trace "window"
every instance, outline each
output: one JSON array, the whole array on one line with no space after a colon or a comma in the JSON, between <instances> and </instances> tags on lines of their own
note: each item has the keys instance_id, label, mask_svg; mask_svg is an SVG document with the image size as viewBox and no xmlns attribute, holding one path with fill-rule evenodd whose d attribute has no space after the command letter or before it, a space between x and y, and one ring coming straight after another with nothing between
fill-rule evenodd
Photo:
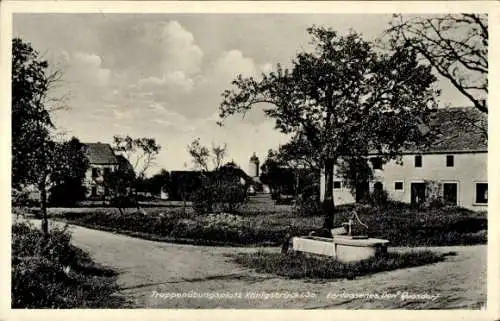
<instances>
[{"instance_id":1,"label":"window","mask_svg":"<svg viewBox=\"0 0 500 321\"><path fill-rule=\"evenodd\" d=\"M380 182L375 182L374 185L374 190L375 192L379 192L383 191L383 184Z\"/></svg>"},{"instance_id":2,"label":"window","mask_svg":"<svg viewBox=\"0 0 500 321\"><path fill-rule=\"evenodd\" d=\"M108 176L110 172L110 168L109 167L105 167L107 168L104 168L104 177L107 177Z\"/></svg>"},{"instance_id":3,"label":"window","mask_svg":"<svg viewBox=\"0 0 500 321\"><path fill-rule=\"evenodd\" d=\"M394 183L394 189L397 190L403 190L403 182L399 181L398 181Z\"/></svg>"},{"instance_id":4,"label":"window","mask_svg":"<svg viewBox=\"0 0 500 321\"><path fill-rule=\"evenodd\" d=\"M476 183L476 196L475 203L480 204L487 204L488 202L488 184L486 183Z\"/></svg>"},{"instance_id":5,"label":"window","mask_svg":"<svg viewBox=\"0 0 500 321\"><path fill-rule=\"evenodd\" d=\"M458 203L458 184L456 183L444 183L443 186L443 199L444 203L448 204L457 205Z\"/></svg>"},{"instance_id":6,"label":"window","mask_svg":"<svg viewBox=\"0 0 500 321\"><path fill-rule=\"evenodd\" d=\"M454 156L452 155L447 155L446 158L446 167L454 167Z\"/></svg>"},{"instance_id":7,"label":"window","mask_svg":"<svg viewBox=\"0 0 500 321\"><path fill-rule=\"evenodd\" d=\"M416 155L415 158L415 167L422 167L422 156L420 155Z\"/></svg>"},{"instance_id":8,"label":"window","mask_svg":"<svg viewBox=\"0 0 500 321\"><path fill-rule=\"evenodd\" d=\"M334 181L333 184L333 188L336 189L341 189L341 181Z\"/></svg>"},{"instance_id":9,"label":"window","mask_svg":"<svg viewBox=\"0 0 500 321\"><path fill-rule=\"evenodd\" d=\"M382 168L382 160L379 158L372 158L371 160L373 169L377 170L381 170Z\"/></svg>"},{"instance_id":10,"label":"window","mask_svg":"<svg viewBox=\"0 0 500 321\"><path fill-rule=\"evenodd\" d=\"M99 176L98 168L92 168L92 177L94 178Z\"/></svg>"},{"instance_id":11,"label":"window","mask_svg":"<svg viewBox=\"0 0 500 321\"><path fill-rule=\"evenodd\" d=\"M97 188L96 186L92 186L91 192L91 196L97 196Z\"/></svg>"}]
</instances>

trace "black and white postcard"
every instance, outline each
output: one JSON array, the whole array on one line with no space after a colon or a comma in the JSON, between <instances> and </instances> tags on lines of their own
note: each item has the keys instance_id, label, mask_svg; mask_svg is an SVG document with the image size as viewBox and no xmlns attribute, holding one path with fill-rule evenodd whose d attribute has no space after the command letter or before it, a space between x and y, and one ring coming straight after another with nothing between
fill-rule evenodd
<instances>
[{"instance_id":1,"label":"black and white postcard","mask_svg":"<svg viewBox=\"0 0 500 321\"><path fill-rule=\"evenodd\" d=\"M2 3L2 143L2 184L4 213L5 263L6 268L5 307L7 319L49 313L54 309L85 309L97 317L226 318L346 318L367 316L405 318L455 317L488 320L498 319L498 174L496 118L498 101L495 93L498 49L499 5L494 2L218 2L79 2L8 2ZM86 318L80 310L74 317Z\"/></svg>"}]
</instances>

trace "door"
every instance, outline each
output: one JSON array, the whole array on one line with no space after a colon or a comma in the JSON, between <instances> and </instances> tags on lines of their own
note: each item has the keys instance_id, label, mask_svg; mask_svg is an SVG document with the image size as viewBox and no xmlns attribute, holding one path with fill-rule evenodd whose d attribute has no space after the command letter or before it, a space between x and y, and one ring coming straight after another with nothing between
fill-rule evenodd
<instances>
[{"instance_id":1,"label":"door","mask_svg":"<svg viewBox=\"0 0 500 321\"><path fill-rule=\"evenodd\" d=\"M419 205L424 203L425 199L425 192L426 188L425 183L411 183L411 204L414 205Z\"/></svg>"},{"instance_id":2,"label":"door","mask_svg":"<svg viewBox=\"0 0 500 321\"><path fill-rule=\"evenodd\" d=\"M363 183L358 183L356 187L356 202L358 202L362 201L368 197L369 195L369 183L367 182L361 182Z\"/></svg>"},{"instance_id":3,"label":"door","mask_svg":"<svg viewBox=\"0 0 500 321\"><path fill-rule=\"evenodd\" d=\"M444 183L443 186L443 202L447 204L458 205L458 184L456 183Z\"/></svg>"}]
</instances>

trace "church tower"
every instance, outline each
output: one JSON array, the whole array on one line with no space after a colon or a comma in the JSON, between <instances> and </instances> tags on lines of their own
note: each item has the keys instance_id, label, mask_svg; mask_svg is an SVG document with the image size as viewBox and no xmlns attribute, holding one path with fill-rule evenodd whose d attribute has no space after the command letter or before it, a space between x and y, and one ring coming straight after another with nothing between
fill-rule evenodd
<instances>
[{"instance_id":1,"label":"church tower","mask_svg":"<svg viewBox=\"0 0 500 321\"><path fill-rule=\"evenodd\" d=\"M249 161L249 170L248 175L251 177L259 177L259 169L260 163L259 159L254 152Z\"/></svg>"}]
</instances>

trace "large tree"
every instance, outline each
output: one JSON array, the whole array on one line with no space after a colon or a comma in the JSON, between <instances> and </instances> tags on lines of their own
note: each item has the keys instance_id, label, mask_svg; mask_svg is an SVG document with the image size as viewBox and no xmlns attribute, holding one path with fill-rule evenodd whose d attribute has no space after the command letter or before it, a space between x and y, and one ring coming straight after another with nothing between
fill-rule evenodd
<instances>
[{"instance_id":1,"label":"large tree","mask_svg":"<svg viewBox=\"0 0 500 321\"><path fill-rule=\"evenodd\" d=\"M411 142L421 138L415 117L432 107L435 93L431 87L435 80L430 67L418 64L416 52L409 48L401 47L390 53L379 53L355 31L343 36L328 28L314 26L308 30L312 38L313 51L300 51L287 69L278 64L276 70L262 75L261 79L238 77L232 82L234 89L224 91L220 109L221 125L223 119L236 113L244 113L257 104L263 104L265 114L274 119L276 128L284 133L292 133L301 137L309 143L324 172L326 185L322 207L325 215L325 227L332 227L334 213L333 184L334 165L343 156L365 155L371 150L375 150L384 158L395 158L401 149Z\"/></svg>"},{"instance_id":2,"label":"large tree","mask_svg":"<svg viewBox=\"0 0 500 321\"><path fill-rule=\"evenodd\" d=\"M449 80L454 87L463 95L469 99L476 108L484 113L488 113L487 97L488 91L488 16L484 14L477 14L464 13L460 14L450 14L408 18L402 15L395 15L387 32L391 37L391 47L405 46L416 50L440 75Z\"/></svg>"},{"instance_id":3,"label":"large tree","mask_svg":"<svg viewBox=\"0 0 500 321\"><path fill-rule=\"evenodd\" d=\"M61 74L57 71L51 71L47 61L42 59L39 54L31 45L15 37L12 41L12 178L12 187L17 188L22 188L27 185L33 185L37 187L40 193L40 208L42 216L42 231L48 235L47 204L47 190L55 184L60 183L69 177L81 177L81 169L86 167L83 151L80 147L78 140L74 139L65 143L55 141L54 127L51 117L50 112L61 107L62 100L52 98L50 92L54 85L61 80Z\"/></svg>"}]
</instances>

